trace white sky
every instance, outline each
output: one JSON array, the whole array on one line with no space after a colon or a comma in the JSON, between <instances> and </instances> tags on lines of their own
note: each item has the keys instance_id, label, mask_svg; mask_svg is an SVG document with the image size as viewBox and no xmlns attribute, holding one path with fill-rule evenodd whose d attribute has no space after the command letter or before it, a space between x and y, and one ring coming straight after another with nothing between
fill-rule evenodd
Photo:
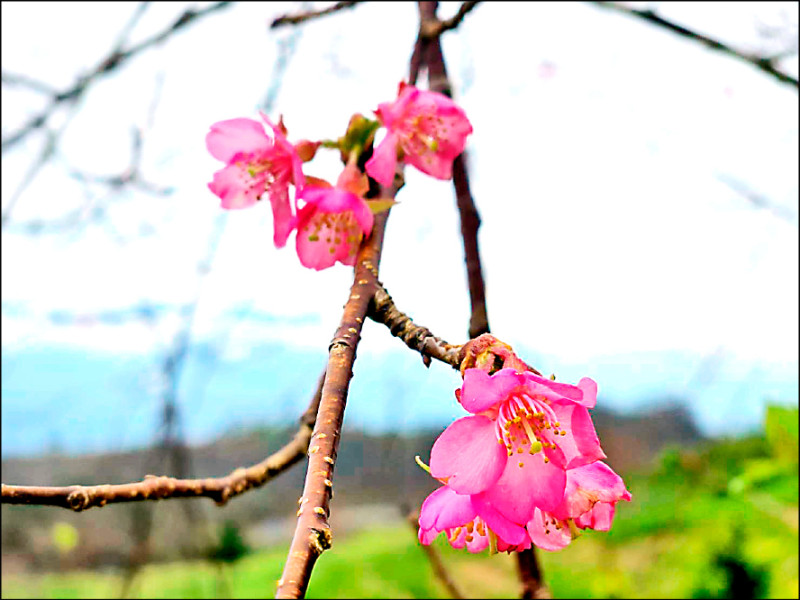
<instances>
[{"instance_id":1,"label":"white sky","mask_svg":"<svg viewBox=\"0 0 800 600\"><path fill-rule=\"evenodd\" d=\"M676 351L702 356L720 350L741 363L776 365L798 375L798 91L743 63L632 19L582 3L495 3L479 5L456 33L446 34L444 49L456 94L475 128L468 145L473 193L483 220L480 237L492 330L506 342L532 348L546 361L590 364L616 355ZM254 117L268 87L278 45L291 31L268 31L273 16L297 9L293 3L240 4L206 18L92 86L60 141L58 154L24 193L13 211L13 220L52 219L83 205L91 194L102 205L106 191L85 187L66 175L69 166L94 174L118 173L128 165L131 127L146 126L142 170L148 181L177 189L166 198L133 193L108 201L108 222L53 234L27 235L11 228L2 234L2 352L43 344L76 345L123 353L153 351L154 331L143 325L86 328L56 327L43 317L52 310L95 311L130 306L144 300L170 304L191 301L199 284L196 269L221 210L206 185L220 165L205 150L204 137L213 121L242 116ZM353 112L366 113L392 97L405 71L415 35L416 9L412 3L365 4L305 26L272 114L283 113L291 139L339 136ZM239 323L227 337L230 360L268 339L317 348L327 347L352 278L342 265L318 274L301 268L291 243L281 251L273 249L269 206L229 213L211 274L204 282L194 339L219 335L228 324L220 315L240 304L280 317L312 317L309 325ZM465 341L468 301L457 215L450 183L431 181L408 168L399 206L391 212L381 276L400 308L453 343ZM2 68L64 88L106 53L135 6L123 3L2 3ZM756 27L779 24L783 12L797 22L797 3L678 3L658 5L659 12L750 51L774 51ZM2 157L2 200L4 209L43 141L36 135ZM40 95L3 86L2 123L4 137L44 105ZM186 4L152 4L132 35L134 42L158 31L182 12ZM784 217L754 206L724 182L733 179L770 201ZM335 155L317 157L306 172L334 180L340 167ZM388 336L374 336L360 352L398 348ZM147 120L160 77L163 81L151 124ZM440 12L449 16L459 3L444 2ZM797 57L782 65L797 76ZM157 335L166 340L173 325L164 324Z\"/></svg>"}]
</instances>

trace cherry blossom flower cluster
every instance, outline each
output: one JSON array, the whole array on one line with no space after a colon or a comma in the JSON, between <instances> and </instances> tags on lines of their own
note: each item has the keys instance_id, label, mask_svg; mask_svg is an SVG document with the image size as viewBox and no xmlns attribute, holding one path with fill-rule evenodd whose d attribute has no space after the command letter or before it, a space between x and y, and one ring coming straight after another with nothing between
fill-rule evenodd
<instances>
[{"instance_id":1,"label":"cherry blossom flower cluster","mask_svg":"<svg viewBox=\"0 0 800 600\"><path fill-rule=\"evenodd\" d=\"M284 247L291 233L296 230L296 249L300 261L305 267L320 270L333 266L337 262L347 265L355 264L356 253L363 239L371 233L374 213L386 209L392 202L366 200L365 195L369 188L368 175L386 187L393 183L398 163L409 164L438 180L452 177L452 161L463 151L472 127L462 109L446 96L401 83L396 101L380 104L375 113L378 121L371 121L358 115L354 116L347 133L337 142L325 146L340 148L346 164L335 185L304 174L303 164L313 159L321 143L302 140L294 144L288 141L286 128L281 120L277 125L261 112L262 123L245 117L216 122L206 137L207 148L213 157L226 164L215 174L208 188L220 198L223 209L238 209L252 206L264 197L268 198L272 209L274 229L273 242L277 248ZM365 166L366 175L357 168L360 153L373 143L375 131L382 126L387 131Z\"/></svg>"},{"instance_id":2,"label":"cherry blossom flower cluster","mask_svg":"<svg viewBox=\"0 0 800 600\"><path fill-rule=\"evenodd\" d=\"M429 473L443 484L424 501L419 516L419 540L428 545L443 531L453 546L475 552L489 548L493 551L522 551L534 545L547 550L561 550L584 529L609 530L618 501L632 499L621 478L607 464L588 410L596 405L597 385L589 378L582 379L574 386L538 376L507 345L487 334L465 344L461 366L463 382L455 397L470 414L449 425L432 447ZM375 213L390 207L393 200L367 198L371 179L385 187L393 184L400 164L408 164L437 179L451 179L453 160L462 153L472 127L463 110L448 97L401 83L396 100L378 105L375 121L354 114L345 135L336 141L289 141L282 119L277 125L261 112L262 122L244 118L215 122L205 140L210 154L226 165L215 173L209 187L226 210L250 207L266 196L272 208L275 247L284 247L294 231L297 254L302 265L319 271L339 263L353 266L360 243L371 233ZM334 185L304 172L304 163L311 161L320 146L339 149L345 166ZM363 153L373 147L375 133L383 126L386 132L362 170L358 168Z\"/></svg>"},{"instance_id":3,"label":"cherry blossom flower cluster","mask_svg":"<svg viewBox=\"0 0 800 600\"><path fill-rule=\"evenodd\" d=\"M559 383L535 374L503 343L486 334L467 344L467 355L462 365L463 385L456 393L457 400L471 415L457 420L445 429L432 448L429 473L444 484L426 498L422 506L419 519L419 540L427 546L443 531L453 547L476 552L489 548L493 551L520 551L535 546L552 551L564 548L586 528L606 531L610 529L617 501L632 499L621 478L607 465L589 411L596 404L597 386L593 380L584 377L575 385ZM503 367L490 374L499 358Z\"/></svg>"}]
</instances>

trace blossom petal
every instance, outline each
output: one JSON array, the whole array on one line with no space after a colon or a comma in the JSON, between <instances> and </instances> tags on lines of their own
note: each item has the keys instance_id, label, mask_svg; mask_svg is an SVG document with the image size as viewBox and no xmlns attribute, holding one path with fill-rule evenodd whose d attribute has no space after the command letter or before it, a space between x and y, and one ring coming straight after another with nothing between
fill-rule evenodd
<instances>
[{"instance_id":1,"label":"blossom petal","mask_svg":"<svg viewBox=\"0 0 800 600\"><path fill-rule=\"evenodd\" d=\"M424 501L420 510L419 523L421 529L435 529L439 531L464 525L474 519L477 513L470 500L470 496L458 494L447 486L442 486L430 494Z\"/></svg>"},{"instance_id":2,"label":"blossom petal","mask_svg":"<svg viewBox=\"0 0 800 600\"><path fill-rule=\"evenodd\" d=\"M549 511L557 507L563 499L566 481L565 471L551 461L545 464L543 453L532 454L524 452L507 458L506 467L495 485L491 486L483 495L491 504L507 518L517 523L525 523L532 518L534 506ZM524 465L519 468L519 462Z\"/></svg>"},{"instance_id":3,"label":"blossom petal","mask_svg":"<svg viewBox=\"0 0 800 600\"><path fill-rule=\"evenodd\" d=\"M392 184L395 175L397 163L397 146L398 140L396 134L388 133L380 144L374 149L372 157L366 162L365 169L368 175L383 185L388 186Z\"/></svg>"},{"instance_id":4,"label":"blossom petal","mask_svg":"<svg viewBox=\"0 0 800 600\"><path fill-rule=\"evenodd\" d=\"M299 191L305 184L305 179L302 170L302 161L295 146L289 142L281 128L275 125L263 111L259 111L261 118L272 129L275 146L280 149L283 156L289 158L290 162L290 169L291 181Z\"/></svg>"},{"instance_id":5,"label":"blossom petal","mask_svg":"<svg viewBox=\"0 0 800 600\"><path fill-rule=\"evenodd\" d=\"M449 180L452 176L452 169L453 159L436 152L430 151L421 153L419 152L410 152L405 148L404 161L418 169L420 171L437 179L444 180Z\"/></svg>"},{"instance_id":6,"label":"blossom petal","mask_svg":"<svg viewBox=\"0 0 800 600\"><path fill-rule=\"evenodd\" d=\"M479 494L471 497L473 505L477 511L478 515L495 534L506 543L511 545L515 545L524 543L526 536L525 529L520 525L508 519L496 509L488 499L485 494Z\"/></svg>"},{"instance_id":7,"label":"blossom petal","mask_svg":"<svg viewBox=\"0 0 800 600\"><path fill-rule=\"evenodd\" d=\"M269 191L269 196L273 214L274 236L273 240L276 247L281 248L285 245L289 235L296 225L297 219L292 213L289 197L288 187L284 186L280 186L273 184Z\"/></svg>"},{"instance_id":8,"label":"blossom petal","mask_svg":"<svg viewBox=\"0 0 800 600\"><path fill-rule=\"evenodd\" d=\"M589 528L600 531L606 531L610 530L615 512L615 503L598 502L593 508L576 519L575 522L578 527L585 528Z\"/></svg>"},{"instance_id":9,"label":"blossom petal","mask_svg":"<svg viewBox=\"0 0 800 600\"><path fill-rule=\"evenodd\" d=\"M448 486L460 494L473 494L481 492L496 482L503 471L506 460L506 447L497 443L494 422L484 416L468 416L460 419L451 424L437 439L431 451L430 469L433 477L445 481Z\"/></svg>"},{"instance_id":10,"label":"blossom petal","mask_svg":"<svg viewBox=\"0 0 800 600\"><path fill-rule=\"evenodd\" d=\"M551 407L561 423L566 435L557 439L556 443L558 447L564 454L566 462L566 468L570 469L592 463L607 458L602 449L588 410L584 407L574 403L553 403Z\"/></svg>"},{"instance_id":11,"label":"blossom petal","mask_svg":"<svg viewBox=\"0 0 800 600\"><path fill-rule=\"evenodd\" d=\"M486 549L489 545L489 539L488 535L477 535L473 533L473 541L467 541L466 544L467 550L471 553L479 553Z\"/></svg>"},{"instance_id":12,"label":"blossom petal","mask_svg":"<svg viewBox=\"0 0 800 600\"><path fill-rule=\"evenodd\" d=\"M621 477L603 462L598 461L591 464L568 470L566 488L563 503L552 513L561 519L576 518L591 510L598 503L615 503L622 499L630 500L630 496Z\"/></svg>"},{"instance_id":13,"label":"blossom petal","mask_svg":"<svg viewBox=\"0 0 800 600\"><path fill-rule=\"evenodd\" d=\"M541 510L537 508L532 519L526 525L530 538L535 546L548 551L555 551L560 550L567 546L572 540L571 533L569 527L563 524L559 523L560 528L556 528L550 517ZM544 523L547 518L548 524Z\"/></svg>"},{"instance_id":14,"label":"blossom petal","mask_svg":"<svg viewBox=\"0 0 800 600\"><path fill-rule=\"evenodd\" d=\"M557 382L548 378L542 377L530 372L524 374L531 390L546 396L552 400L566 399L583 404L584 392L579 386ZM583 379L592 382L587 377Z\"/></svg>"},{"instance_id":15,"label":"blossom petal","mask_svg":"<svg viewBox=\"0 0 800 600\"><path fill-rule=\"evenodd\" d=\"M304 266L318 270L330 267L337 261L347 265L354 265L357 251L363 236L370 233L374 218L369 208L362 199L345 190L312 186L305 186L298 196L308 203L298 212L297 225L296 249L301 262Z\"/></svg>"},{"instance_id":16,"label":"blossom petal","mask_svg":"<svg viewBox=\"0 0 800 600\"><path fill-rule=\"evenodd\" d=\"M483 412L505 400L525 380L513 369L502 369L491 376L480 369L472 368L465 370L463 383L460 396L460 402L465 409L474 414Z\"/></svg>"},{"instance_id":17,"label":"blossom petal","mask_svg":"<svg viewBox=\"0 0 800 600\"><path fill-rule=\"evenodd\" d=\"M214 173L213 182L208 184L209 189L221 199L221 206L225 209L239 209L251 206L257 202L258 198L264 191L264 182L252 177L239 165L232 164Z\"/></svg>"},{"instance_id":18,"label":"blossom petal","mask_svg":"<svg viewBox=\"0 0 800 600\"><path fill-rule=\"evenodd\" d=\"M590 409L595 407L597 394L597 385L595 381L589 378L583 378L579 381L578 386L583 392L583 397L579 404Z\"/></svg>"},{"instance_id":19,"label":"blossom petal","mask_svg":"<svg viewBox=\"0 0 800 600\"><path fill-rule=\"evenodd\" d=\"M273 142L266 134L262 124L252 119L244 118L237 118L218 122L211 126L211 130L206 137L206 146L213 157L229 164L237 153L246 153L261 152L272 147Z\"/></svg>"}]
</instances>

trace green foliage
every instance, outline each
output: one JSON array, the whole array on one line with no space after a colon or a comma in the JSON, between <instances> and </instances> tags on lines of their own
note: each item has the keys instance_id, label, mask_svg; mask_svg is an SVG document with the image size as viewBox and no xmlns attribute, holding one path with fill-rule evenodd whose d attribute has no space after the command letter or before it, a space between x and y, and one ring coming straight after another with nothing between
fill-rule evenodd
<instances>
[{"instance_id":1,"label":"green foliage","mask_svg":"<svg viewBox=\"0 0 800 600\"><path fill-rule=\"evenodd\" d=\"M781 460L787 462L797 464L798 460L798 409L778 406L768 406L765 422L766 437L771 447L773 454Z\"/></svg>"},{"instance_id":2,"label":"green foliage","mask_svg":"<svg viewBox=\"0 0 800 600\"><path fill-rule=\"evenodd\" d=\"M51 531L52 540L53 544L61 554L65 554L71 551L78 545L79 539L79 535L77 530L72 524L60 521L54 524Z\"/></svg>"},{"instance_id":3,"label":"green foliage","mask_svg":"<svg viewBox=\"0 0 800 600\"><path fill-rule=\"evenodd\" d=\"M230 563L235 561L252 552L245 542L236 523L231 520L226 520L222 528L219 545L210 552L210 559Z\"/></svg>"}]
</instances>

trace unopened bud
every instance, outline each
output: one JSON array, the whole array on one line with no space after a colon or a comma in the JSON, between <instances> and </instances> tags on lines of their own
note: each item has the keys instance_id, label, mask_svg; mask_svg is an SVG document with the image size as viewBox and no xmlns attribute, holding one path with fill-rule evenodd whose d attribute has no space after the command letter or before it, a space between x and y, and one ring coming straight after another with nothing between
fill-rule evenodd
<instances>
[{"instance_id":1,"label":"unopened bud","mask_svg":"<svg viewBox=\"0 0 800 600\"><path fill-rule=\"evenodd\" d=\"M320 144L320 142L313 142L309 140L301 140L295 144L295 148L300 158L303 162L307 162L313 159Z\"/></svg>"}]
</instances>

